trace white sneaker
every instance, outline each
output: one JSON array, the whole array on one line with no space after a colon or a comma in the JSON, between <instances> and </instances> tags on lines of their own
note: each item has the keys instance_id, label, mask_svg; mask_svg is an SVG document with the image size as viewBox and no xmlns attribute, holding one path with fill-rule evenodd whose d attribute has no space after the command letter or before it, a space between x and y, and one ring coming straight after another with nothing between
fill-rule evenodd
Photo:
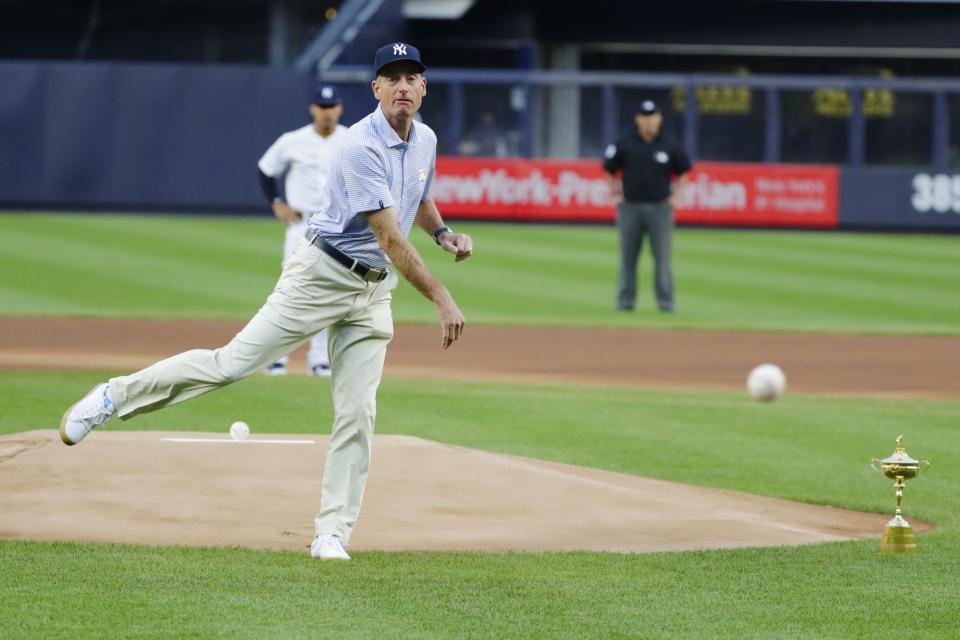
<instances>
[{"instance_id":1,"label":"white sneaker","mask_svg":"<svg viewBox=\"0 0 960 640\"><path fill-rule=\"evenodd\" d=\"M62 418L59 431L62 441L67 445L75 445L85 438L91 430L109 421L116 413L116 407L109 397L107 382L98 385L78 402L68 409Z\"/></svg>"},{"instance_id":2,"label":"white sneaker","mask_svg":"<svg viewBox=\"0 0 960 640\"><path fill-rule=\"evenodd\" d=\"M308 368L308 375L324 377L330 377L332 373L331 367L327 364L319 364Z\"/></svg>"},{"instance_id":3,"label":"white sneaker","mask_svg":"<svg viewBox=\"0 0 960 640\"><path fill-rule=\"evenodd\" d=\"M330 534L319 534L315 538L311 546L311 557L327 560L350 560L350 556L346 552L342 543L338 536Z\"/></svg>"},{"instance_id":4,"label":"white sneaker","mask_svg":"<svg viewBox=\"0 0 960 640\"><path fill-rule=\"evenodd\" d=\"M274 362L265 369L264 368L264 373L269 376L282 376L287 374L287 369L286 365L282 362Z\"/></svg>"}]
</instances>

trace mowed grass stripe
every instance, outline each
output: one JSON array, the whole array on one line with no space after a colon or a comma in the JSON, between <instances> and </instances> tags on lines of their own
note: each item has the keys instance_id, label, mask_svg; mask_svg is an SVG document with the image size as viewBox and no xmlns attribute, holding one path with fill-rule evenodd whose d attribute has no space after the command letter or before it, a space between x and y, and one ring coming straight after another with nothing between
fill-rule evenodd
<instances>
[{"instance_id":1,"label":"mowed grass stripe","mask_svg":"<svg viewBox=\"0 0 960 640\"><path fill-rule=\"evenodd\" d=\"M50 214L49 220L46 215L34 214L30 219L30 224L17 226L39 234L50 234L51 229L62 230L70 236L71 231L106 242L127 242L130 238L145 246L163 241L164 245L175 243L194 246L199 249L205 248L280 256L275 240L283 237L283 226L273 219L238 217L178 216L123 214L98 215L70 214Z\"/></svg>"},{"instance_id":2,"label":"mowed grass stripe","mask_svg":"<svg viewBox=\"0 0 960 640\"><path fill-rule=\"evenodd\" d=\"M746 250L738 246L725 251L714 246L703 247L694 251L682 244L677 251L679 257L703 267L736 265L780 272L796 272L799 264L803 266L802 275L812 278L844 278L856 281L882 278L884 284L896 283L916 287L934 288L954 284L953 276L960 267L960 261L938 263L922 261L918 263L881 261L875 256L863 256L835 255L826 253L796 252L779 248L750 249Z\"/></svg>"},{"instance_id":3,"label":"mowed grass stripe","mask_svg":"<svg viewBox=\"0 0 960 640\"><path fill-rule=\"evenodd\" d=\"M410 235L432 269L452 291L472 322L630 327L749 329L753 330L960 334L960 283L953 275L960 262L960 244L952 237L681 229L676 232L675 270L680 313L668 317L653 312L651 251L644 251L639 276L640 292L636 314L614 312L617 259L617 233L612 227L479 224L455 224L475 236L477 257L457 265L419 230ZM12 296L0 297L0 309L6 313L80 313L124 316L249 318L262 303L278 276L282 228L270 219L97 216L0 216L0 264ZM404 282L395 296L395 319L404 322L436 322L433 307ZM48 301L63 300L62 310Z\"/></svg>"},{"instance_id":4,"label":"mowed grass stripe","mask_svg":"<svg viewBox=\"0 0 960 640\"><path fill-rule=\"evenodd\" d=\"M143 269L130 270L117 266L125 262L123 255L115 253L68 265L63 258L46 257L32 260L34 266L32 278L18 281L28 293L35 278L48 277L46 288L48 297L55 296L65 303L63 314L80 307L102 315L154 315L161 317L175 315L178 310L185 316L210 314L204 308L214 304L218 307L232 307L238 310L249 308L249 287L251 282L224 272L216 275L208 273L202 278L196 278L198 268L157 261L157 268L142 264ZM272 284L264 283L261 287L265 297ZM72 274L70 278L58 277L68 271ZM118 298L126 306L117 309ZM163 301L161 306L155 303L159 300ZM24 254L23 260L31 259Z\"/></svg>"},{"instance_id":5,"label":"mowed grass stripe","mask_svg":"<svg viewBox=\"0 0 960 640\"><path fill-rule=\"evenodd\" d=\"M263 297L271 291L276 277L265 274L263 268L251 267L241 254L229 260L202 258L202 251L191 249L182 251L167 246L161 253L144 246L107 243L99 236L77 241L68 241L62 236L43 236L42 252L35 253L37 247L23 234L13 231L9 245L4 247L4 257L15 264L29 265L28 272L9 280L7 286L16 285L29 292L34 290L38 282L44 282L50 297L57 296L68 304L90 310L98 309L107 316L115 309L117 315L138 314L137 306L145 305L163 317L164 312L180 310L189 316L191 310L208 306L232 308L238 311L249 309L251 291L259 288ZM122 309L116 309L119 299L126 304ZM160 300L163 306L151 303Z\"/></svg>"},{"instance_id":6,"label":"mowed grass stripe","mask_svg":"<svg viewBox=\"0 0 960 640\"><path fill-rule=\"evenodd\" d=\"M774 246L779 249L796 252L800 256L807 254L821 254L867 258L872 259L882 255L898 261L922 261L928 257L954 262L959 259L956 252L957 236L950 235L843 232L819 231L776 231L778 238ZM771 248L767 232L756 233L752 231L729 229L694 229L690 240L718 246L726 236L734 238L733 245L760 250ZM903 238L909 238L910 242L903 242Z\"/></svg>"},{"instance_id":7,"label":"mowed grass stripe","mask_svg":"<svg viewBox=\"0 0 960 640\"><path fill-rule=\"evenodd\" d=\"M810 257L802 259L787 255L779 254L769 257L737 255L722 255L709 251L694 253L685 250L677 252L684 266L703 270L732 268L747 269L758 272L754 275L766 275L772 272L780 277L789 274L813 281L829 281L844 284L850 283L857 284L869 283L893 288L908 289L933 290L955 286L953 275L957 271L951 266L938 266L924 265L912 268L907 265L870 263L867 259L852 260L848 258Z\"/></svg>"},{"instance_id":8,"label":"mowed grass stripe","mask_svg":"<svg viewBox=\"0 0 960 640\"><path fill-rule=\"evenodd\" d=\"M10 246L39 244L51 252L71 256L75 250L83 258L90 252L139 255L144 259L167 260L179 258L212 268L225 269L232 264L235 269L261 270L269 261L275 269L279 266L281 251L275 240L279 237L282 241L282 230L267 227L262 220L254 223L258 229L265 238L258 241L246 235L231 234L225 219L218 221L200 220L194 229L193 219L167 219L171 224L144 229L120 216L117 221L127 223L108 226L101 215L92 220L85 218L64 223L58 233L32 228L15 227L4 232L9 235L9 242L4 242L4 251ZM252 226L249 221L233 220L234 225Z\"/></svg>"},{"instance_id":9,"label":"mowed grass stripe","mask_svg":"<svg viewBox=\"0 0 960 640\"><path fill-rule=\"evenodd\" d=\"M313 563L301 554L222 549L136 548L112 545L14 543L0 544L0 559L19 572L0 576L12 613L0 622L8 637L76 638L78 630L97 637L310 638L622 638L846 638L885 637L889 629L889 611L897 611L897 624L927 637L951 637L955 610L949 584L929 577L947 575L957 567L944 556L896 559L897 577L912 586L903 592L884 586L891 560L879 557L868 543L818 545L807 549L752 549L720 552L648 555L592 554L358 554L350 564ZM59 603L68 599L84 606L64 607ZM61 598L38 593L44 586Z\"/></svg>"},{"instance_id":10,"label":"mowed grass stripe","mask_svg":"<svg viewBox=\"0 0 960 640\"><path fill-rule=\"evenodd\" d=\"M830 331L842 326L863 321L864 312L872 311L874 315L863 331L891 331L950 332L956 328L952 323L929 320L931 312L941 312L944 316L955 310L960 316L960 303L937 292L924 296L913 290L898 292L878 283L864 286L851 279L829 280L784 272L775 283L752 267L745 268L709 265L696 273L688 260L676 274L681 300L682 326L717 327L789 330L800 323L809 330ZM485 272L499 283L489 297L464 296L462 304L472 320L510 322L510 314L488 312L491 307L552 309L552 317L540 317L536 323L561 325L602 316L607 322L592 322L609 326L638 325L634 317L611 315L615 296L615 273L610 269L604 278L598 278L580 269L563 266L556 269L528 264L518 269L507 266L485 267ZM651 264L644 259L639 282L641 307L649 305ZM469 275L452 269L442 277L453 290L469 286ZM411 312L399 302L415 295L411 289L408 296L398 296L397 318L406 318ZM670 327L672 318L644 318L643 322ZM744 308L750 308L748 316L737 314ZM726 320L736 316L736 323ZM757 304L765 300L771 304Z\"/></svg>"},{"instance_id":11,"label":"mowed grass stripe","mask_svg":"<svg viewBox=\"0 0 960 640\"><path fill-rule=\"evenodd\" d=\"M0 285L0 299L3 303L0 307L0 313L5 313L7 309L26 307L34 309L34 313L42 315L80 315L93 314L98 311L98 307L87 304L88 301L78 302L72 302L60 294L48 293L44 294L5 285Z\"/></svg>"},{"instance_id":12,"label":"mowed grass stripe","mask_svg":"<svg viewBox=\"0 0 960 640\"><path fill-rule=\"evenodd\" d=\"M224 261L195 260L179 262L176 254L159 255L154 253L144 255L139 247L111 247L89 241L76 248L72 243L56 238L47 241L44 246L46 250L33 259L54 268L85 271L88 276L110 277L122 281L128 281L138 283L173 281L178 288L187 289L195 282L210 282L219 287L229 278L259 278L263 272L244 266L242 262L234 266ZM7 255L23 259L28 258L31 247L17 243L6 250ZM190 273L194 278L183 278Z\"/></svg>"},{"instance_id":13,"label":"mowed grass stripe","mask_svg":"<svg viewBox=\"0 0 960 640\"><path fill-rule=\"evenodd\" d=\"M757 268L725 265L713 267L706 266L700 271L691 272L688 265L678 277L680 284L705 283L727 295L729 290L741 294L741 299L748 300L755 296L763 296L787 302L791 300L801 301L812 309L829 309L834 303L849 308L856 302L855 308L861 311L864 304L880 306L889 311L906 310L918 310L928 316L942 316L954 311L960 313L960 299L943 297L943 288L929 287L901 286L884 283L858 280L853 277L841 275L830 277L793 273L785 271L777 275L776 282L764 276L756 277ZM739 283L740 287L722 287L733 283Z\"/></svg>"},{"instance_id":14,"label":"mowed grass stripe","mask_svg":"<svg viewBox=\"0 0 960 640\"><path fill-rule=\"evenodd\" d=\"M681 292L694 292L716 304L702 305L683 303L684 310L709 312L731 307L726 302L749 303L764 299L776 301L781 316L784 308L816 321L817 329L831 329L831 323L844 324L869 310L877 314L867 330L877 330L880 326L897 331L903 322L915 321L926 331L950 331L954 323L926 322L929 315L960 313L960 297L943 296L944 289L959 288L948 267L926 270L922 279L896 275L896 269L868 269L864 260L821 258L808 250L791 256L770 248L769 239L755 246L754 253L728 251L723 260L699 253L688 245L688 239L706 235L711 241L699 244L713 254L731 232L684 232L678 244L675 272ZM616 267L615 238L608 235L600 244L587 242L581 237L552 249L541 239L534 243L515 236L497 250L497 258L503 258L504 268L495 270L503 279L500 288L516 292L528 291L531 299L557 299L566 290L576 291L580 280L589 286L579 306L608 310L612 303ZM547 271L564 277L564 286L544 295L535 274ZM642 260L640 282L641 290L649 291L652 262L646 254ZM563 262L546 266L538 257L552 253L563 254ZM602 278L611 284L599 296L590 283L602 279L598 271L604 272ZM806 241L824 234L818 234L782 234L787 240ZM587 229L586 240L598 240L598 229ZM859 235L846 241L851 245L873 236ZM768 314L752 309L751 318L770 318ZM525 276L510 279L513 265ZM523 250L533 243L533 260ZM798 269L798 261L805 259L802 271ZM596 271L583 270L583 266L594 266ZM750 235L740 231L736 238ZM519 252L522 258L510 257Z\"/></svg>"},{"instance_id":15,"label":"mowed grass stripe","mask_svg":"<svg viewBox=\"0 0 960 640\"><path fill-rule=\"evenodd\" d=\"M40 244L38 255L62 256L75 264L109 262L120 272L126 269L142 271L161 270L165 267L175 268L181 263L197 272L198 279L202 281L208 273L232 272L245 277L254 277L270 269L275 277L279 272L283 230L278 226L267 225L261 220L254 222L243 219L197 219L164 218L160 222L149 217L101 216L76 216L54 221L58 232L52 234L49 226L43 229L28 225L9 229L9 244L4 242L3 251L19 246L30 247ZM243 234L237 231L249 227Z\"/></svg>"}]
</instances>

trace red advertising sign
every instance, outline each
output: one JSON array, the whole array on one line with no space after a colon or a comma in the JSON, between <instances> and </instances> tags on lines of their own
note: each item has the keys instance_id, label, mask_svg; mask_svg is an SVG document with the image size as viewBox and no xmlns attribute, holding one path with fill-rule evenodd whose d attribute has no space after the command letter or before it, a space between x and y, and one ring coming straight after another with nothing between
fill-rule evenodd
<instances>
[{"instance_id":1,"label":"red advertising sign","mask_svg":"<svg viewBox=\"0 0 960 640\"><path fill-rule=\"evenodd\" d=\"M838 222L839 170L834 166L811 165L752 164L698 162L691 171L677 210L677 222L704 224L835 228Z\"/></svg>"},{"instance_id":2,"label":"red advertising sign","mask_svg":"<svg viewBox=\"0 0 960 640\"><path fill-rule=\"evenodd\" d=\"M432 192L441 212L451 217L484 219L611 222L615 214L605 176L598 161L508 160L477 158L439 157ZM838 216L838 169L832 166L716 163L698 162L690 173L676 212L677 222L733 226L836 227Z\"/></svg>"}]
</instances>

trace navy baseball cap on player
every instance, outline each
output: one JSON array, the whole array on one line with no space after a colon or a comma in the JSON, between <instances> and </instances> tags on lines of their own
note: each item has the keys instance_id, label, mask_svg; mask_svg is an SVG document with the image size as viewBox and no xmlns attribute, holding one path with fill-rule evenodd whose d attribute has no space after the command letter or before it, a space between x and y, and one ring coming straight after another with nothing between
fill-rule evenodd
<instances>
[{"instance_id":1,"label":"navy baseball cap on player","mask_svg":"<svg viewBox=\"0 0 960 640\"><path fill-rule=\"evenodd\" d=\"M321 106L331 106L339 104L342 102L338 89L332 85L318 85L313 92L311 103Z\"/></svg>"},{"instance_id":2,"label":"navy baseball cap on player","mask_svg":"<svg viewBox=\"0 0 960 640\"><path fill-rule=\"evenodd\" d=\"M655 102L651 100L644 100L641 104L637 112L642 115L652 115L660 112L659 108Z\"/></svg>"},{"instance_id":3,"label":"navy baseball cap on player","mask_svg":"<svg viewBox=\"0 0 960 640\"><path fill-rule=\"evenodd\" d=\"M375 55L374 66L375 74L379 75L380 71L387 65L399 61L411 61L418 67L420 73L424 72L426 68L422 62L419 50L415 47L409 44L400 42L396 42L384 46L377 50Z\"/></svg>"}]
</instances>

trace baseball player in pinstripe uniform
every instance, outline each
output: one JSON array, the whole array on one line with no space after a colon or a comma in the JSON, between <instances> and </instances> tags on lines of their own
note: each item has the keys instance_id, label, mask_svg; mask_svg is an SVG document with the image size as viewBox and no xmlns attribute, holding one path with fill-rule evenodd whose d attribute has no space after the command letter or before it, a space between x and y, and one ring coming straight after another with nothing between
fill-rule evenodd
<instances>
[{"instance_id":1,"label":"baseball player in pinstripe uniform","mask_svg":"<svg viewBox=\"0 0 960 640\"><path fill-rule=\"evenodd\" d=\"M448 229L430 195L436 157L436 136L428 126L413 120L427 89L419 50L399 41L376 51L372 90L380 106L349 130L343 147L333 161L322 206L308 222L308 233L286 266L273 293L251 321L226 346L215 350L190 350L130 375L117 377L99 385L66 412L59 431L64 442L71 446L116 415L123 419L178 403L244 378L297 347L322 328L329 327L335 417L324 471L320 511L316 518L312 556L327 559L350 559L344 549L358 516L369 469L375 414L375 399L387 347L393 334L390 304L398 272L435 305L441 328L441 347L446 348L461 336L466 321L450 293L429 271L407 237L415 223L458 261L472 256L472 238Z\"/></svg>"},{"instance_id":2,"label":"baseball player in pinstripe uniform","mask_svg":"<svg viewBox=\"0 0 960 640\"><path fill-rule=\"evenodd\" d=\"M274 142L259 160L258 169L261 187L276 217L287 225L285 236L282 266L285 266L306 233L307 222L304 216L319 210L332 159L345 140L347 128L338 123L343 111L339 92L334 85L322 85L315 89L309 109L313 122L296 130L285 133ZM311 339L307 357L307 374L329 376L330 372L327 350L327 330L323 329ZM287 373L288 356L283 356L264 370L269 375L283 375ZM284 197L280 196L276 179L284 175Z\"/></svg>"}]
</instances>

